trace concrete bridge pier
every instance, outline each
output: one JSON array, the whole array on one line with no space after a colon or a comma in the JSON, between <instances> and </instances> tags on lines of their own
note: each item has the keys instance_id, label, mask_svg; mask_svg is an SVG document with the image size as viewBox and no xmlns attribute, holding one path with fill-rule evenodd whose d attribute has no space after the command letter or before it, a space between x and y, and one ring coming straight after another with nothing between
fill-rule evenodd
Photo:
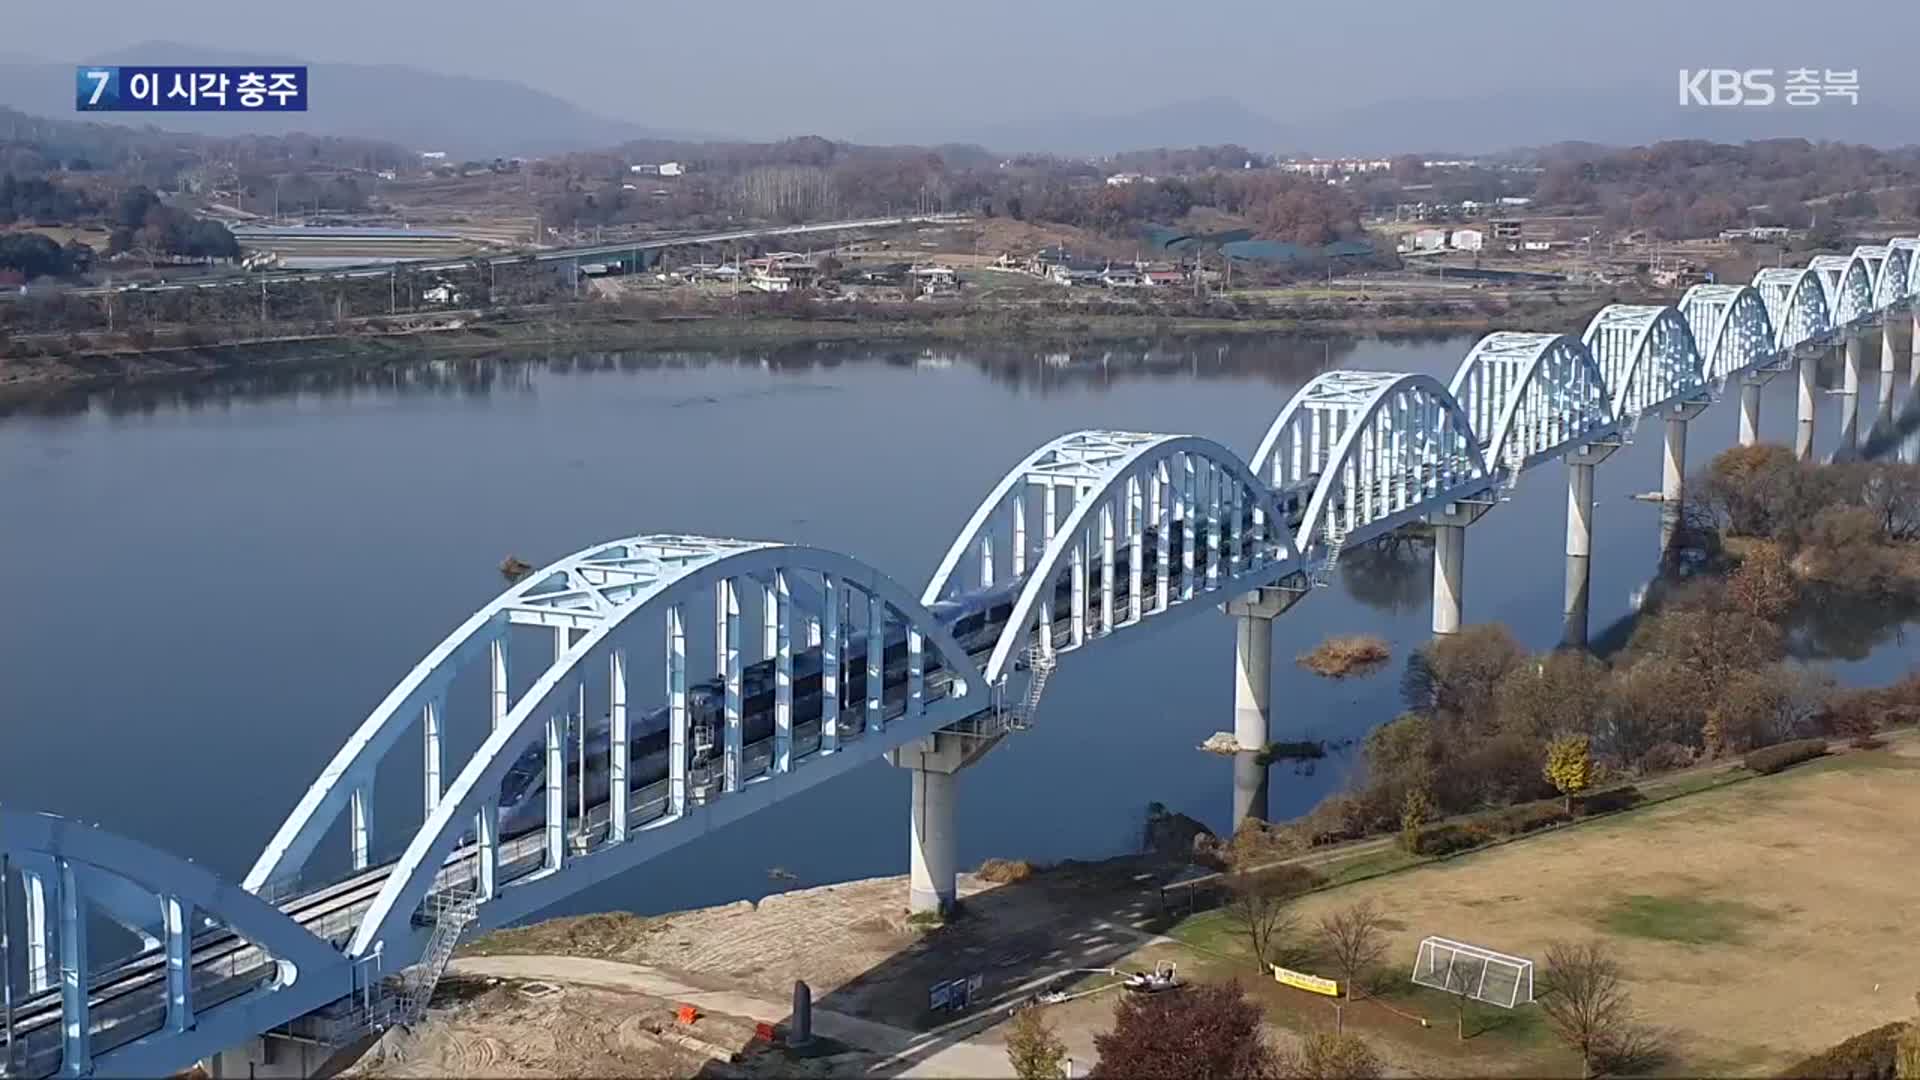
<instances>
[{"instance_id":1,"label":"concrete bridge pier","mask_svg":"<svg viewBox=\"0 0 1920 1080\"><path fill-rule=\"evenodd\" d=\"M1464 602L1464 567L1466 528L1479 518L1491 504L1450 503L1445 511L1428 515L1428 523L1434 530L1432 631L1436 636L1456 634L1462 625Z\"/></svg>"},{"instance_id":2,"label":"concrete bridge pier","mask_svg":"<svg viewBox=\"0 0 1920 1080\"><path fill-rule=\"evenodd\" d=\"M1911 401L1915 392L1920 392L1920 303L1916 303L1912 319L1909 347L1909 400Z\"/></svg>"},{"instance_id":3,"label":"concrete bridge pier","mask_svg":"<svg viewBox=\"0 0 1920 1080\"><path fill-rule=\"evenodd\" d=\"M1764 383L1743 377L1740 384L1739 401L1740 418L1739 435L1739 445L1744 447L1757 445L1759 441L1759 415Z\"/></svg>"},{"instance_id":4,"label":"concrete bridge pier","mask_svg":"<svg viewBox=\"0 0 1920 1080\"><path fill-rule=\"evenodd\" d=\"M1800 353L1796 361L1798 390L1797 403L1797 425L1795 443L1795 458L1801 461L1811 460L1815 425L1815 400L1818 350L1809 350Z\"/></svg>"},{"instance_id":5,"label":"concrete bridge pier","mask_svg":"<svg viewBox=\"0 0 1920 1080\"><path fill-rule=\"evenodd\" d=\"M910 913L948 913L956 900L957 850L957 774L984 754L996 741L938 733L888 753L889 761L912 774L910 813L910 872L908 906Z\"/></svg>"},{"instance_id":6,"label":"concrete bridge pier","mask_svg":"<svg viewBox=\"0 0 1920 1080\"><path fill-rule=\"evenodd\" d=\"M1590 573L1594 469L1617 449L1617 445L1584 445L1575 453L1568 455L1568 507L1566 537L1567 560L1563 617L1563 645L1584 648L1588 644Z\"/></svg>"},{"instance_id":7,"label":"concrete bridge pier","mask_svg":"<svg viewBox=\"0 0 1920 1080\"><path fill-rule=\"evenodd\" d=\"M1894 318L1889 312L1882 320L1878 397L1878 404L1874 426L1875 431L1891 425L1894 407L1894 396L1896 353L1893 328Z\"/></svg>"},{"instance_id":8,"label":"concrete bridge pier","mask_svg":"<svg viewBox=\"0 0 1920 1080\"><path fill-rule=\"evenodd\" d=\"M1660 542L1663 555L1669 551L1678 532L1684 508L1685 493L1687 423L1705 409L1705 402L1680 402L1669 406L1665 417Z\"/></svg>"},{"instance_id":9,"label":"concrete bridge pier","mask_svg":"<svg viewBox=\"0 0 1920 1080\"><path fill-rule=\"evenodd\" d=\"M1842 392L1842 411L1840 441L1835 453L1857 446L1859 441L1859 414L1860 380L1863 350L1860 336L1849 332L1845 341Z\"/></svg>"},{"instance_id":10,"label":"concrete bridge pier","mask_svg":"<svg viewBox=\"0 0 1920 1080\"><path fill-rule=\"evenodd\" d=\"M1273 621L1306 594L1304 590L1267 587L1243 594L1228 603L1226 610L1236 623L1236 653L1233 732L1238 749L1234 756L1233 825L1236 831L1247 818L1269 819L1268 766L1262 759L1265 748L1273 739L1270 707Z\"/></svg>"}]
</instances>

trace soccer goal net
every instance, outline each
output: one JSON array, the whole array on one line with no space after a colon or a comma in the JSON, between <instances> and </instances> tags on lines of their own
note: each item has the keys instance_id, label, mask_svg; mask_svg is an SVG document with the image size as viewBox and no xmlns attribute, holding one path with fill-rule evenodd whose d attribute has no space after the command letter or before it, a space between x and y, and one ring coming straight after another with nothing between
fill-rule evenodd
<instances>
[{"instance_id":1,"label":"soccer goal net","mask_svg":"<svg viewBox=\"0 0 1920 1080\"><path fill-rule=\"evenodd\" d=\"M1533 1001L1533 963L1526 959L1439 937L1427 937L1420 945L1412 978L1413 983L1508 1008Z\"/></svg>"}]
</instances>

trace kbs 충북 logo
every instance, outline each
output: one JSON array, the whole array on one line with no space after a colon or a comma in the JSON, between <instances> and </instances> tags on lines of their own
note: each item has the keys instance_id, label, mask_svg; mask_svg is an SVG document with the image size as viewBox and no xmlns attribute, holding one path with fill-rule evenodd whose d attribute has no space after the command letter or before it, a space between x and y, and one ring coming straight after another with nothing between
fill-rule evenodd
<instances>
[{"instance_id":1,"label":"kbs \ucda9\ubd81 logo","mask_svg":"<svg viewBox=\"0 0 1920 1080\"><path fill-rule=\"evenodd\" d=\"M307 110L308 68L296 64L252 67L212 66L158 66L80 67L76 69L76 109L80 111L303 111Z\"/></svg>"},{"instance_id":2,"label":"kbs \ucda9\ubd81 logo","mask_svg":"<svg viewBox=\"0 0 1920 1080\"><path fill-rule=\"evenodd\" d=\"M1785 70L1784 80L1776 80L1776 69L1679 69L1679 104L1683 106L1727 106L1766 107L1781 99L1787 105L1799 107L1818 106L1831 97L1853 105L1859 102L1859 69L1845 71L1797 68Z\"/></svg>"}]
</instances>

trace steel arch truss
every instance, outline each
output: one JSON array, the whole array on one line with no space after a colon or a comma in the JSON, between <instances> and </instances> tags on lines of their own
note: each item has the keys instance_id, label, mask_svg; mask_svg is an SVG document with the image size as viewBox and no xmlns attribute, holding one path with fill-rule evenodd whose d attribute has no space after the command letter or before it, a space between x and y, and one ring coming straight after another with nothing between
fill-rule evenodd
<instances>
[{"instance_id":1,"label":"steel arch truss","mask_svg":"<svg viewBox=\"0 0 1920 1080\"><path fill-rule=\"evenodd\" d=\"M1089 430L1067 434L1040 447L1001 479L983 500L947 552L922 595L922 603L932 605L950 595L1025 580L1058 531L1063 497L1066 513L1091 490L1107 487L1111 478L1135 458L1140 449L1165 443L1171 436L1131 432ZM1251 564L1285 561L1294 554L1284 514L1276 521L1276 505L1257 483L1243 510L1249 517L1245 558ZM1113 493L1122 536L1131 539L1137 517L1148 540L1155 540L1160 501L1156 477L1130 483L1126 490ZM1194 456L1227 476L1247 471L1232 451L1200 439ZM1185 506L1176 499L1167 503L1177 521ZM1184 463L1175 472L1184 477Z\"/></svg>"},{"instance_id":2,"label":"steel arch truss","mask_svg":"<svg viewBox=\"0 0 1920 1080\"><path fill-rule=\"evenodd\" d=\"M1512 474L1613 432L1615 426L1605 379L1586 347L1578 339L1562 334L1501 331L1484 336L1470 351L1454 375L1449 390L1470 419L1487 462Z\"/></svg>"},{"instance_id":3,"label":"steel arch truss","mask_svg":"<svg viewBox=\"0 0 1920 1080\"><path fill-rule=\"evenodd\" d=\"M1873 310L1873 268L1866 257L1857 252L1851 255L1821 255L1811 258L1808 269L1816 275L1828 304L1833 326L1846 326L1870 314Z\"/></svg>"},{"instance_id":4,"label":"steel arch truss","mask_svg":"<svg viewBox=\"0 0 1920 1080\"><path fill-rule=\"evenodd\" d=\"M22 874L27 907L29 978L40 961L58 969L58 988L12 998L14 1053L34 1076L36 1062L59 1061L64 1074L167 1075L188 1062L244 1043L258 1034L352 994L353 967L347 958L267 902L186 860L86 824L51 815L0 809L0 855L16 869L43 863L53 869L49 881ZM103 878L148 896L158 932L154 945L118 967L111 985L89 980L88 925ZM210 934L227 943L220 951L208 947ZM221 951L217 964L205 953ZM51 947L59 957L38 955ZM158 987L159 995L137 993ZM0 876L0 888L13 888Z\"/></svg>"},{"instance_id":5,"label":"steel arch truss","mask_svg":"<svg viewBox=\"0 0 1920 1080\"><path fill-rule=\"evenodd\" d=\"M1298 572L1282 506L1241 459L1220 444L1195 436L1085 430L1048 443L1014 470L989 495L950 550L924 595L936 598L964 584L960 563L977 550L983 590L998 584L990 539L997 533L1013 536L1011 576L1003 585L1012 607L984 669L987 682L996 684L1033 653L1057 654L1146 621L1163 621L1170 613L1208 610L1223 596L1279 581ZM1027 493L1038 488L1043 504L1038 530L1028 527ZM1212 604L1188 603L1211 596Z\"/></svg>"},{"instance_id":6,"label":"steel arch truss","mask_svg":"<svg viewBox=\"0 0 1920 1080\"><path fill-rule=\"evenodd\" d=\"M1883 308L1907 299L1920 289L1920 265L1916 265L1914 258L1916 251L1920 251L1920 238L1896 238L1888 242L1889 257L1882 271L1882 279L1876 283L1876 304Z\"/></svg>"},{"instance_id":7,"label":"steel arch truss","mask_svg":"<svg viewBox=\"0 0 1920 1080\"><path fill-rule=\"evenodd\" d=\"M1827 289L1821 282L1819 273L1810 268L1768 268L1757 272L1752 285L1762 295L1775 331L1777 350L1789 353L1799 345L1825 337L1835 326L1827 299Z\"/></svg>"},{"instance_id":8,"label":"steel arch truss","mask_svg":"<svg viewBox=\"0 0 1920 1080\"><path fill-rule=\"evenodd\" d=\"M823 549L673 535L636 537L587 550L545 571L546 588L511 591L500 615L567 633L568 643L550 666L496 716L490 733L436 801L359 923L348 950L356 958L419 942L414 916L430 890L472 888L479 896L477 927L499 926L992 706L988 684L950 630L899 585L856 560ZM664 663L664 791L638 815L630 789L626 637L643 629L658 630L666 643ZM607 680L609 800L603 815L595 806L569 830L565 728L590 679ZM711 696L717 714L710 758L695 753L700 730L688 699L686 634L698 612L713 619L717 668ZM544 737L546 767L531 783L544 786L546 809L540 829L519 840L501 835L501 784L523 750L537 751ZM741 631L740 590L764 589L760 663L748 668ZM816 736L805 739L793 684L804 659L817 679ZM795 609L817 597L819 621L795 644ZM850 686L855 655L865 672L864 689ZM771 732L750 743L746 732L756 719ZM765 713L750 713L748 698L765 698Z\"/></svg>"},{"instance_id":9,"label":"steel arch truss","mask_svg":"<svg viewBox=\"0 0 1920 1080\"><path fill-rule=\"evenodd\" d=\"M1493 482L1469 416L1447 389L1429 376L1384 372L1334 371L1321 374L1303 387L1271 426L1256 453L1253 471L1277 490L1285 501L1304 488L1311 490L1294 536L1305 554L1309 545L1359 543L1487 490Z\"/></svg>"},{"instance_id":10,"label":"steel arch truss","mask_svg":"<svg viewBox=\"0 0 1920 1080\"><path fill-rule=\"evenodd\" d=\"M1854 258L1866 264L1870 284L1869 311L1880 311L1903 297L1906 290L1906 264L1904 256L1895 257L1895 249L1890 245L1864 245L1855 248Z\"/></svg>"},{"instance_id":11,"label":"steel arch truss","mask_svg":"<svg viewBox=\"0 0 1920 1080\"><path fill-rule=\"evenodd\" d=\"M1740 371L1772 361L1776 355L1776 336L1764 297L1754 287L1728 284L1699 284L1688 289L1679 305L1690 327L1696 346L1701 352L1705 378L1720 384Z\"/></svg>"},{"instance_id":12,"label":"steel arch truss","mask_svg":"<svg viewBox=\"0 0 1920 1080\"><path fill-rule=\"evenodd\" d=\"M1591 321L1582 338L1606 379L1613 414L1621 423L1630 425L1635 418L1674 402L1705 396L1707 388L1701 358L1686 318L1679 309L1670 306L1614 304L1600 310Z\"/></svg>"}]
</instances>

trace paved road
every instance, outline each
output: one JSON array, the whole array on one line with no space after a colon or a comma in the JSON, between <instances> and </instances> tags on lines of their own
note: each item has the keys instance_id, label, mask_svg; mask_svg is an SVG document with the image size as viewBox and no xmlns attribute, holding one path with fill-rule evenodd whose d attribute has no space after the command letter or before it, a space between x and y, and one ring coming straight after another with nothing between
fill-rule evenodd
<instances>
[{"instance_id":1,"label":"paved road","mask_svg":"<svg viewBox=\"0 0 1920 1080\"><path fill-rule=\"evenodd\" d=\"M453 961L451 971L462 974L539 980L635 991L710 1010L772 1023L784 1022L790 1015L790 1003L771 1001L745 993L699 989L649 966L605 960L551 955L467 957ZM1013 1077L1005 1052L999 1047L945 1039L940 1035L913 1031L816 1007L813 1013L813 1030L832 1039L885 1056L889 1060L875 1072L906 1077Z\"/></svg>"}]
</instances>

